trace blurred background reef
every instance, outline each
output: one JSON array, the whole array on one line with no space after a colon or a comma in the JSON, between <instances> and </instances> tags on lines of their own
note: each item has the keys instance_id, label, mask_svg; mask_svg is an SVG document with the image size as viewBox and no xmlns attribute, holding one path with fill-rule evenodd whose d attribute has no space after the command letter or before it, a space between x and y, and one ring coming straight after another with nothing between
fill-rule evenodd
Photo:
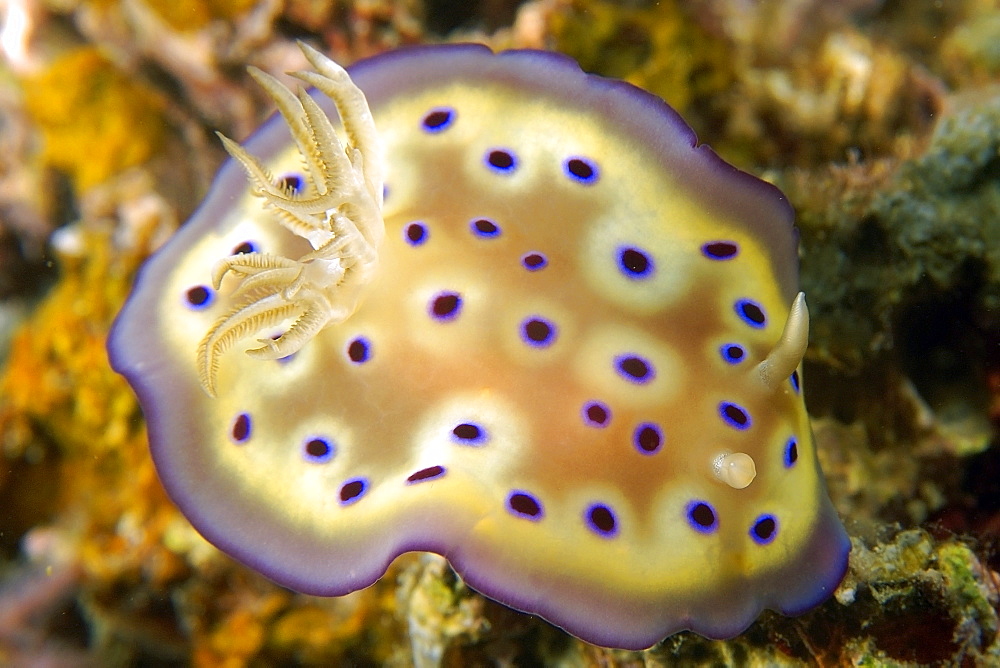
<instances>
[{"instance_id":1,"label":"blurred background reef","mask_svg":"<svg viewBox=\"0 0 1000 668\"><path fill-rule=\"evenodd\" d=\"M0 0L0 666L106 666L440 665L456 666L863 665L1000 665L1000 437L1000 4L995 0L621 0ZM802 281L814 320L805 371L809 407L832 497L855 543L848 576L831 601L797 619L766 613L742 637L718 643L682 632L647 652L608 651L581 643L536 618L510 611L467 590L439 557L407 554L376 586L344 598L320 599L291 593L232 562L199 537L163 494L149 457L141 414L130 388L109 369L103 341L141 262L173 232L203 197L224 154L212 130L243 139L271 112L244 69L249 63L275 73L304 67L295 39L309 40L343 64L404 44L476 40L500 48L545 48L570 54L588 71L626 79L663 97L726 159L781 186L796 208L802 243Z\"/></svg>"}]
</instances>

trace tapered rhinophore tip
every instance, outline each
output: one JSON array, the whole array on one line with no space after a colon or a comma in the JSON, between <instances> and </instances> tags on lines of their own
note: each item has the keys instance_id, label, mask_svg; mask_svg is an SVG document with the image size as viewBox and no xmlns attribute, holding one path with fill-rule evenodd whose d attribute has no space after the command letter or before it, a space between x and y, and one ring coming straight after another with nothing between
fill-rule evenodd
<instances>
[{"instance_id":1,"label":"tapered rhinophore tip","mask_svg":"<svg viewBox=\"0 0 1000 668\"><path fill-rule=\"evenodd\" d=\"M780 338L766 358L755 367L754 372L765 386L772 390L777 390L785 380L797 369L803 358L808 344L809 322L809 315L803 292L799 292L793 303Z\"/></svg>"}]
</instances>

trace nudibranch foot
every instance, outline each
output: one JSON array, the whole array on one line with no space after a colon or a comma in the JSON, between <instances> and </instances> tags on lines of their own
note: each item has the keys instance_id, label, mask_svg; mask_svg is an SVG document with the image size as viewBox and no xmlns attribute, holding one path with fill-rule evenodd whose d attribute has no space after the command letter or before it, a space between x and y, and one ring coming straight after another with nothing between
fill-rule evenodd
<instances>
[{"instance_id":1,"label":"nudibranch foot","mask_svg":"<svg viewBox=\"0 0 1000 668\"><path fill-rule=\"evenodd\" d=\"M219 260L212 271L214 289L219 290L227 273L240 281L231 296L240 302L212 326L198 346L198 370L203 390L214 397L220 356L237 341L294 319L279 337L257 339L265 345L245 351L254 359L277 359L295 353L328 324L343 321L355 311L378 266L378 247L385 235L381 212L383 187L381 147L367 100L343 69L312 48L300 43L303 53L318 72L297 72L292 75L314 86L332 100L341 119L346 142L341 141L327 115L308 93L295 94L273 77L251 67L250 73L276 103L305 165L306 183L299 189L275 179L270 169L236 142L220 134L224 147L246 170L252 192L264 200L263 207L279 225L309 242L313 250L295 259L263 252L242 253Z\"/></svg>"}]
</instances>

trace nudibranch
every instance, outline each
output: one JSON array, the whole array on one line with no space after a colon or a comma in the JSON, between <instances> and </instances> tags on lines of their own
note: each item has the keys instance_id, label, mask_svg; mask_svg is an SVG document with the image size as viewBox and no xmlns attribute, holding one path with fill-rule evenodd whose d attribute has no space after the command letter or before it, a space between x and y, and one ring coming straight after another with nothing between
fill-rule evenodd
<instances>
[{"instance_id":1,"label":"nudibranch","mask_svg":"<svg viewBox=\"0 0 1000 668\"><path fill-rule=\"evenodd\" d=\"M443 555L475 590L517 609L539 615L588 642L638 650L684 628L715 639L739 634L765 607L796 615L827 599L844 575L850 544L825 490L800 386L800 367L808 334L808 310L797 285L797 239L790 205L776 188L725 163L662 100L625 83L586 74L565 56L535 51L493 52L475 44L403 49L359 62L347 72L310 47L302 47L313 70L294 73L311 91L297 93L263 72L252 72L281 112L243 145L223 139L232 156L193 218L147 262L108 339L111 363L134 387L147 419L153 459L169 495L208 541L284 586L313 595L341 595L372 585L401 553L425 550Z\"/></svg>"}]
</instances>

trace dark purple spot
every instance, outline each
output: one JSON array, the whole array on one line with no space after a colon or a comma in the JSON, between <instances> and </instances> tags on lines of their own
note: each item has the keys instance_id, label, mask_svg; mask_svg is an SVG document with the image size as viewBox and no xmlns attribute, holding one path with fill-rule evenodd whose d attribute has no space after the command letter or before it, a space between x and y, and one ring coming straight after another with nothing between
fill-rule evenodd
<instances>
[{"instance_id":1,"label":"dark purple spot","mask_svg":"<svg viewBox=\"0 0 1000 668\"><path fill-rule=\"evenodd\" d=\"M745 357L745 351L743 347L737 344L732 343L728 343L721 346L720 350L723 360L729 364L739 364Z\"/></svg>"},{"instance_id":2,"label":"dark purple spot","mask_svg":"<svg viewBox=\"0 0 1000 668\"><path fill-rule=\"evenodd\" d=\"M302 191L304 184L304 180L300 175L294 174L289 174L282 177L279 181L279 185L287 192L293 193L294 194Z\"/></svg>"},{"instance_id":3,"label":"dark purple spot","mask_svg":"<svg viewBox=\"0 0 1000 668\"><path fill-rule=\"evenodd\" d=\"M456 426L452 431L453 436L455 437L456 441L464 445L479 445L485 442L487 438L485 430L479 425L472 423L463 423Z\"/></svg>"},{"instance_id":4,"label":"dark purple spot","mask_svg":"<svg viewBox=\"0 0 1000 668\"><path fill-rule=\"evenodd\" d=\"M785 467L790 468L796 463L798 456L797 440L794 436L789 438L785 445L783 458Z\"/></svg>"},{"instance_id":5,"label":"dark purple spot","mask_svg":"<svg viewBox=\"0 0 1000 668\"><path fill-rule=\"evenodd\" d=\"M724 401L719 404L719 411L720 415L725 422L731 426L739 430L747 430L751 425L751 420L750 416L745 409L736 404Z\"/></svg>"},{"instance_id":6,"label":"dark purple spot","mask_svg":"<svg viewBox=\"0 0 1000 668\"><path fill-rule=\"evenodd\" d=\"M602 402L592 401L584 404L582 413L585 424L595 427L603 427L607 426L611 418L611 412L608 406Z\"/></svg>"},{"instance_id":7,"label":"dark purple spot","mask_svg":"<svg viewBox=\"0 0 1000 668\"><path fill-rule=\"evenodd\" d=\"M450 292L438 293L431 301L430 308L430 313L435 319L443 321L450 321L457 317L462 307L462 298L458 293Z\"/></svg>"},{"instance_id":8,"label":"dark purple spot","mask_svg":"<svg viewBox=\"0 0 1000 668\"><path fill-rule=\"evenodd\" d=\"M339 494L341 505L346 506L350 505L356 502L368 491L369 485L367 478L359 477L347 481L341 486Z\"/></svg>"},{"instance_id":9,"label":"dark purple spot","mask_svg":"<svg viewBox=\"0 0 1000 668\"><path fill-rule=\"evenodd\" d=\"M350 360L356 364L361 364L370 360L371 356L371 345L366 337L357 337L350 342L347 348L347 354Z\"/></svg>"},{"instance_id":10,"label":"dark purple spot","mask_svg":"<svg viewBox=\"0 0 1000 668\"><path fill-rule=\"evenodd\" d=\"M423 222L413 222L406 226L404 230L404 238L409 245L414 246L419 246L425 243L428 237L428 228Z\"/></svg>"},{"instance_id":11,"label":"dark purple spot","mask_svg":"<svg viewBox=\"0 0 1000 668\"><path fill-rule=\"evenodd\" d=\"M511 152L505 149L494 149L487 154L486 163L490 168L499 173L506 174L513 172L516 168L517 162L515 155Z\"/></svg>"},{"instance_id":12,"label":"dark purple spot","mask_svg":"<svg viewBox=\"0 0 1000 668\"><path fill-rule=\"evenodd\" d=\"M333 457L335 450L332 444L328 439L320 437L314 437L304 443L304 455L307 460L314 463L324 463L328 461Z\"/></svg>"},{"instance_id":13,"label":"dark purple spot","mask_svg":"<svg viewBox=\"0 0 1000 668\"><path fill-rule=\"evenodd\" d=\"M640 453L649 455L654 454L659 451L663 443L663 434L661 429L656 423L641 423L635 430L633 436L634 445L638 449Z\"/></svg>"},{"instance_id":14,"label":"dark purple spot","mask_svg":"<svg viewBox=\"0 0 1000 668\"><path fill-rule=\"evenodd\" d=\"M738 245L734 242L728 241L715 241L704 244L701 248L703 254L710 259L717 260L727 260L736 256L739 251Z\"/></svg>"},{"instance_id":15,"label":"dark purple spot","mask_svg":"<svg viewBox=\"0 0 1000 668\"><path fill-rule=\"evenodd\" d=\"M423 128L430 133L436 133L442 131L451 125L455 117L455 113L453 109L443 107L432 110L423 117L422 124Z\"/></svg>"},{"instance_id":16,"label":"dark purple spot","mask_svg":"<svg viewBox=\"0 0 1000 668\"><path fill-rule=\"evenodd\" d=\"M617 520L613 511L609 506L602 504L593 504L587 510L585 514L585 519L590 529L596 533L604 537L612 537L617 534L618 528Z\"/></svg>"},{"instance_id":17,"label":"dark purple spot","mask_svg":"<svg viewBox=\"0 0 1000 668\"><path fill-rule=\"evenodd\" d=\"M475 235L484 238L494 238L500 235L500 227L494 222L485 218L479 218L470 222L470 228Z\"/></svg>"},{"instance_id":18,"label":"dark purple spot","mask_svg":"<svg viewBox=\"0 0 1000 668\"><path fill-rule=\"evenodd\" d=\"M200 285L191 288L186 292L185 297L189 305L196 309L200 309L207 308L213 300L214 292L209 286Z\"/></svg>"},{"instance_id":19,"label":"dark purple spot","mask_svg":"<svg viewBox=\"0 0 1000 668\"><path fill-rule=\"evenodd\" d=\"M800 380L799 375L797 370L792 372L790 378L790 382L794 391L797 395L800 391Z\"/></svg>"},{"instance_id":20,"label":"dark purple spot","mask_svg":"<svg viewBox=\"0 0 1000 668\"><path fill-rule=\"evenodd\" d=\"M646 278L652 274L654 267L652 259L642 250L634 247L621 247L618 252L618 258L619 268L625 276L631 279L642 279Z\"/></svg>"},{"instance_id":21,"label":"dark purple spot","mask_svg":"<svg viewBox=\"0 0 1000 668\"><path fill-rule=\"evenodd\" d=\"M234 441L241 444L249 440L252 428L251 419L248 413L241 413L233 421L231 429L231 434Z\"/></svg>"},{"instance_id":22,"label":"dark purple spot","mask_svg":"<svg viewBox=\"0 0 1000 668\"><path fill-rule=\"evenodd\" d=\"M692 501L687 506L686 512L689 523L694 529L702 533L713 533L718 527L718 520L715 512L711 506L707 503L702 501Z\"/></svg>"},{"instance_id":23,"label":"dark purple spot","mask_svg":"<svg viewBox=\"0 0 1000 668\"><path fill-rule=\"evenodd\" d=\"M524 341L529 345L541 348L547 347L554 342L556 335L556 327L552 322L537 316L524 320L521 325L521 334Z\"/></svg>"},{"instance_id":24,"label":"dark purple spot","mask_svg":"<svg viewBox=\"0 0 1000 668\"><path fill-rule=\"evenodd\" d=\"M523 256L521 260L523 266L530 271L536 271L545 267L548 263L547 259L543 254L536 252L532 252Z\"/></svg>"},{"instance_id":25,"label":"dark purple spot","mask_svg":"<svg viewBox=\"0 0 1000 668\"><path fill-rule=\"evenodd\" d=\"M655 372L652 366L649 362L638 356L632 355L623 355L615 358L615 365L620 374L627 380L639 384L645 384L651 381L655 376Z\"/></svg>"},{"instance_id":26,"label":"dark purple spot","mask_svg":"<svg viewBox=\"0 0 1000 668\"><path fill-rule=\"evenodd\" d=\"M435 479L444 475L446 470L443 466L437 465L428 467L415 472L408 477L406 483L411 484Z\"/></svg>"},{"instance_id":27,"label":"dark purple spot","mask_svg":"<svg viewBox=\"0 0 1000 668\"><path fill-rule=\"evenodd\" d=\"M541 503L534 495L522 490L514 490L507 497L506 504L509 511L516 516L535 521L540 520L543 515L543 509Z\"/></svg>"},{"instance_id":28,"label":"dark purple spot","mask_svg":"<svg viewBox=\"0 0 1000 668\"><path fill-rule=\"evenodd\" d=\"M574 157L567 160L564 164L564 168L567 175L571 178L583 184L588 185L595 183L598 178L598 169L594 163L586 159L578 157Z\"/></svg>"},{"instance_id":29,"label":"dark purple spot","mask_svg":"<svg viewBox=\"0 0 1000 668\"><path fill-rule=\"evenodd\" d=\"M772 515L768 514L764 514L757 518L750 530L749 534L754 541L761 545L765 545L773 541L777 534L778 527L776 518Z\"/></svg>"},{"instance_id":30,"label":"dark purple spot","mask_svg":"<svg viewBox=\"0 0 1000 668\"><path fill-rule=\"evenodd\" d=\"M761 306L752 300L742 299L735 302L734 309L741 319L750 326L758 329L763 328L766 324L766 316Z\"/></svg>"},{"instance_id":31,"label":"dark purple spot","mask_svg":"<svg viewBox=\"0 0 1000 668\"><path fill-rule=\"evenodd\" d=\"M257 245L251 241L245 241L233 248L232 253L233 255L254 253L258 251Z\"/></svg>"}]
</instances>

